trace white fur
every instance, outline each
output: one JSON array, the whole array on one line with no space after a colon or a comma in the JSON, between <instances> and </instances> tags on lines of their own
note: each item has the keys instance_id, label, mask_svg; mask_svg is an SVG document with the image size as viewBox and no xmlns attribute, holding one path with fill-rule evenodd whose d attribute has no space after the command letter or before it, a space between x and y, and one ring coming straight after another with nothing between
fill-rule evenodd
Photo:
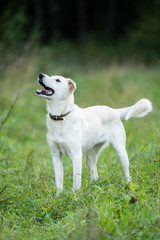
<instances>
[{"instance_id":1,"label":"white fur","mask_svg":"<svg viewBox=\"0 0 160 240\"><path fill-rule=\"evenodd\" d=\"M83 152L86 152L87 158L87 162L90 172L91 181L96 180L98 176L96 164L97 164L98 156L100 152L106 145L111 143L116 151L121 163L127 181L131 180L129 172L129 161L125 146L126 142L126 137L122 119L127 120L132 117L142 117L146 115L153 109L150 101L146 99L142 99L132 106L127 108L115 109L105 106L96 106L85 108L81 108L74 104L74 97L73 93L76 88L76 84L72 80L59 76L54 76L50 77L44 74L43 82L47 87L51 88L56 92L51 96L44 96L47 100L47 125L48 131L47 136L47 140L50 150L55 173L55 177L57 190L57 196L62 191L63 185L63 171L62 154L66 154L71 158L73 165L73 190L78 190L81 186L82 158ZM59 115L68 113L70 110L70 113L65 117L63 121L55 121L50 118L49 113L53 115ZM58 78L60 82L55 81Z\"/></svg>"}]
</instances>

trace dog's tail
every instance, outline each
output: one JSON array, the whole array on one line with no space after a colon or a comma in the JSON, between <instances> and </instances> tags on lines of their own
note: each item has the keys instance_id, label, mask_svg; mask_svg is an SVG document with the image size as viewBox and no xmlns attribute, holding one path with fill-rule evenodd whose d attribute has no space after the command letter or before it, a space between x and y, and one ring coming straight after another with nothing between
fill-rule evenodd
<instances>
[{"instance_id":1,"label":"dog's tail","mask_svg":"<svg viewBox=\"0 0 160 240\"><path fill-rule=\"evenodd\" d=\"M126 108L116 109L119 113L122 120L126 120L126 121L130 119L131 118L138 118L146 116L148 113L152 111L152 103L147 99L144 98L138 101L138 102L131 106Z\"/></svg>"}]
</instances>

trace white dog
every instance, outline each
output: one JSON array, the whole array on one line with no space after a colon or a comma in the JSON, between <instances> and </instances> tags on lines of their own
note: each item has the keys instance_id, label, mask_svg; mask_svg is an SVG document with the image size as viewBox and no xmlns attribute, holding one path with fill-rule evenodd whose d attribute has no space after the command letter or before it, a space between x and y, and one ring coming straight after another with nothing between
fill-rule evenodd
<instances>
[{"instance_id":1,"label":"white dog","mask_svg":"<svg viewBox=\"0 0 160 240\"><path fill-rule=\"evenodd\" d=\"M91 181L96 180L98 177L96 165L99 153L105 146L111 143L116 151L120 160L127 181L129 182L131 179L129 172L129 161L125 146L126 142L126 137L124 127L121 120L127 120L133 117L143 117L152 111L152 105L150 101L146 99L142 99L132 106L125 108L115 109L105 106L94 106L86 108L81 108L74 104L74 97L73 93L76 88L76 84L73 80L59 76L50 76L43 74L39 74L39 83L45 88L42 90L37 90L36 94L47 99L47 129L48 127L47 140L51 153L55 174L55 178L57 190L57 196L62 191L63 185L63 171L62 154L66 154L71 158L73 165L73 190L78 190L81 186L82 158L83 152L86 152L88 165L90 173Z\"/></svg>"}]
</instances>

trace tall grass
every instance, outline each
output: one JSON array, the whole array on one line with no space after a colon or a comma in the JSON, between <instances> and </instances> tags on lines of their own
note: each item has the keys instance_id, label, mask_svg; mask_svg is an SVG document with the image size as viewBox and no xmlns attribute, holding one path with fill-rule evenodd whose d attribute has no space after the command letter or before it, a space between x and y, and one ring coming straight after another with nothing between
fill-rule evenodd
<instances>
[{"instance_id":1,"label":"tall grass","mask_svg":"<svg viewBox=\"0 0 160 240\"><path fill-rule=\"evenodd\" d=\"M0 123L3 121L17 94L21 94L8 120L0 133L0 233L1 239L80 239L159 239L160 214L159 195L159 179L160 149L159 143L160 137L160 128L159 123L160 113L159 109L160 73L159 67L146 67L142 65L109 63L100 57L97 61L94 55L86 59L82 54L77 57L76 53L58 55L55 49L38 48L34 51L27 51L20 56L13 57L14 62L10 63L6 60L1 77L0 112ZM77 84L77 89L75 93L75 102L82 107L99 104L104 104L115 108L127 106L144 97L149 98L153 103L153 112L144 119L133 119L124 123L127 135L127 149L130 159L130 170L133 182L128 187L124 179L122 169L115 153L111 146L102 152L99 158L98 165L99 180L91 184L89 178L89 173L85 161L85 155L83 162L83 174L82 189L77 193L72 193L72 165L70 159L64 156L64 190L59 199L57 199L51 158L46 141L46 126L45 122L46 108L44 100L37 97L35 93L38 83L37 79L40 72L64 75L73 79Z\"/></svg>"}]
</instances>

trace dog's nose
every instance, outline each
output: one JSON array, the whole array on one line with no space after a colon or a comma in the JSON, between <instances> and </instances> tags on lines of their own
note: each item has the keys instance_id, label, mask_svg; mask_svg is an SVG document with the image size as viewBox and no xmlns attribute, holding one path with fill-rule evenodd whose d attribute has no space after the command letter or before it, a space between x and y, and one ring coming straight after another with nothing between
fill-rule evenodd
<instances>
[{"instance_id":1,"label":"dog's nose","mask_svg":"<svg viewBox=\"0 0 160 240\"><path fill-rule=\"evenodd\" d=\"M43 72L42 74L41 72L39 75L39 80L43 80L42 79L44 76Z\"/></svg>"}]
</instances>

